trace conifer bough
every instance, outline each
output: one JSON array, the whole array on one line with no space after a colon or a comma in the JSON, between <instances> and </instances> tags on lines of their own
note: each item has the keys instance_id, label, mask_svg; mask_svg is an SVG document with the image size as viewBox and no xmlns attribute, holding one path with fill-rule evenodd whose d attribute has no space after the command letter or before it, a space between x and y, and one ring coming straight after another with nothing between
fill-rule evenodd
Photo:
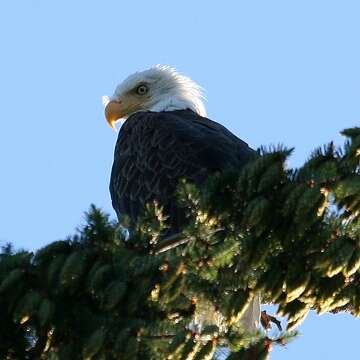
<instances>
[{"instance_id":1,"label":"conifer bough","mask_svg":"<svg viewBox=\"0 0 360 360\"><path fill-rule=\"evenodd\" d=\"M267 359L272 342L263 334L247 334L237 326L237 320L256 293L261 293L265 302L279 305L279 314L287 317L287 331L274 342L283 343L293 335L292 330L303 321L311 309L319 312L346 312L360 316L360 183L359 179L360 127L343 131L348 140L342 149L337 149L331 144L315 151L304 165L296 170L288 169L285 164L292 151L284 148L260 151L261 156L248 163L241 171L212 177L201 190L185 182L178 187L178 202L188 210L188 224L181 235L187 242L161 252L160 235L166 226L159 207L150 205L130 240L125 241L123 229L93 205L87 215L87 223L74 237L52 243L34 253L23 251L14 252L10 245L4 248L0 258L0 305L2 312L0 327L0 359L212 359L218 346L228 346L228 359ZM196 332L189 327L203 298L223 314L225 327L209 325Z\"/></svg>"}]
</instances>

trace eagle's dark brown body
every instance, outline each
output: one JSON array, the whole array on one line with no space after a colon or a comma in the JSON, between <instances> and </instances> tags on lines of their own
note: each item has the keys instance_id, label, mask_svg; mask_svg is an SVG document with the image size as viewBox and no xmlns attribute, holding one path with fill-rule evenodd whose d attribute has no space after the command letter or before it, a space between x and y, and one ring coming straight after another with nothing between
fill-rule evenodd
<instances>
[{"instance_id":1,"label":"eagle's dark brown body","mask_svg":"<svg viewBox=\"0 0 360 360\"><path fill-rule=\"evenodd\" d=\"M220 124L203 117L190 110L179 110L164 112L138 112L129 117L121 128L116 145L110 185L110 189L113 206L119 218L124 214L128 215L133 225L143 211L146 203L155 200L163 207L170 220L170 224L173 232L179 231L183 222L183 211L177 207L175 198L175 190L180 179L185 178L198 185L202 184L207 177L215 172L233 168L240 168L254 152L249 146Z\"/></svg>"}]
</instances>

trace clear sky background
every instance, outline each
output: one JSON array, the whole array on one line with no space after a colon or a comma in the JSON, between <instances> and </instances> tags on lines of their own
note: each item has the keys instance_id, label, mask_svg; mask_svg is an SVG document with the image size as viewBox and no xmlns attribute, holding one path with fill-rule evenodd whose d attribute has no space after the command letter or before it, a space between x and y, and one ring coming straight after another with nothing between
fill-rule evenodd
<instances>
[{"instance_id":1,"label":"clear sky background","mask_svg":"<svg viewBox=\"0 0 360 360\"><path fill-rule=\"evenodd\" d=\"M313 148L332 140L341 145L340 129L360 124L360 1L267 1L189 1L135 1L5 0L0 2L0 243L13 242L17 248L36 249L52 241L64 238L84 221L83 213L93 202L115 216L111 206L108 185L116 134L107 126L103 116L102 95L111 95L116 85L130 73L158 63L173 65L203 86L207 92L207 109L210 118L223 124L253 147L280 143L297 148L290 162L291 166L301 166ZM275 349L272 359L348 359L357 357L360 320L347 315L318 315L312 314L300 329L303 335L284 349Z\"/></svg>"}]
</instances>

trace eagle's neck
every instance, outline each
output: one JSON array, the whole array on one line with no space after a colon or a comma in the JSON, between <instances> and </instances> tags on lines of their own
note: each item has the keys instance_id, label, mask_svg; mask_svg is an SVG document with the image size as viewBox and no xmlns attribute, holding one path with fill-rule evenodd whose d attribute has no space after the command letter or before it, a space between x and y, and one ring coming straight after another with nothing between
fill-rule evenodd
<instances>
[{"instance_id":1,"label":"eagle's neck","mask_svg":"<svg viewBox=\"0 0 360 360\"><path fill-rule=\"evenodd\" d=\"M201 100L196 98L190 98L175 96L169 96L164 98L152 106L149 110L157 112L164 111L170 111L190 109L197 113L201 116L206 116L206 111L204 106Z\"/></svg>"}]
</instances>

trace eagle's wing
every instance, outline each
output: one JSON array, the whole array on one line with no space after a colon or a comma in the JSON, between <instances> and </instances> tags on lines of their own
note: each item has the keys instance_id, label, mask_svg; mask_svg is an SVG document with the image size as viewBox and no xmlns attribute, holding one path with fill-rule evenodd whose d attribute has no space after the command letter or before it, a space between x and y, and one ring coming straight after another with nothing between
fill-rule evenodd
<instances>
[{"instance_id":1,"label":"eagle's wing","mask_svg":"<svg viewBox=\"0 0 360 360\"><path fill-rule=\"evenodd\" d=\"M174 199L174 194L178 183L181 178L185 178L197 184L201 184L211 173L230 168L240 168L254 152L249 146L220 124L198 115L190 110L179 110L167 112L139 112L128 118L120 131L115 150L113 166L111 176L110 189L113 205L119 217L123 214L128 215L134 224L147 202L155 200L164 207L165 211L170 217L173 227L179 227L181 221L178 208Z\"/></svg>"}]
</instances>

